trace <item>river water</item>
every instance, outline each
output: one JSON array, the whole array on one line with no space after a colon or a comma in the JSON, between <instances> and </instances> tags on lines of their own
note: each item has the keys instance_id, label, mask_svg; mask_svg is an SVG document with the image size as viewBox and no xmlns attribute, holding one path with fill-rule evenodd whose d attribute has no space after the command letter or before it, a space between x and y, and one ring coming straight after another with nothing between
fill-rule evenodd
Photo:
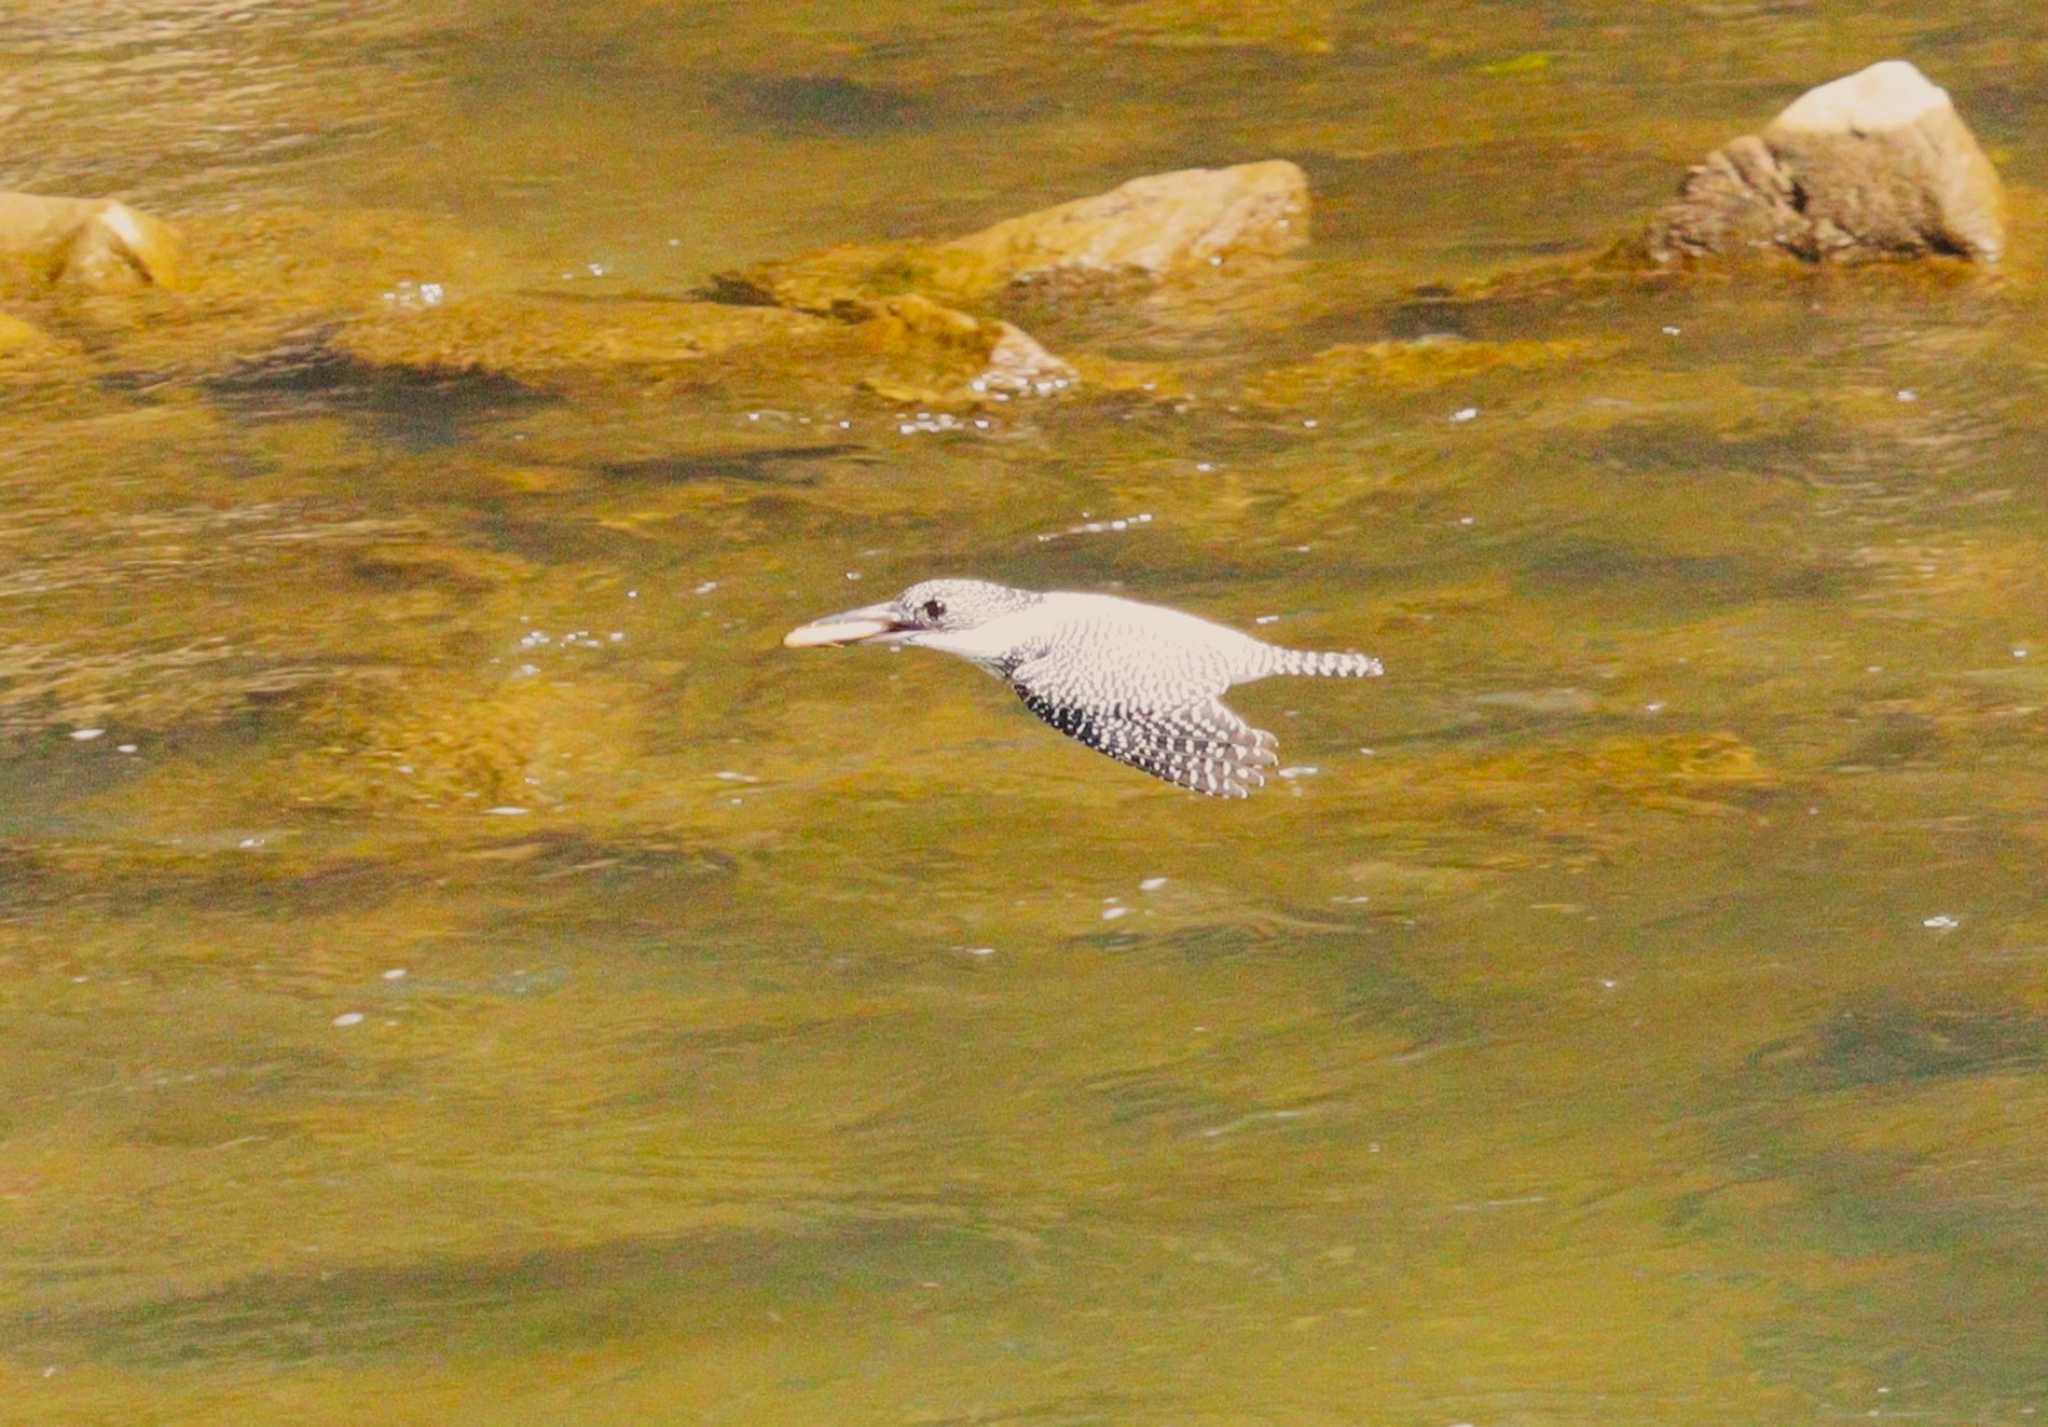
<instances>
[{"instance_id":1,"label":"river water","mask_svg":"<svg viewBox=\"0 0 2048 1427\"><path fill-rule=\"evenodd\" d=\"M2034 4L1608 3L898 5L18 0L0 7L1 187L122 195L203 235L307 213L362 226L350 263L306 260L293 283L401 304L488 284L566 304L680 299L722 267L838 243L953 233L1168 168L1286 156L1310 174L1318 241L1273 291L1202 314L1048 314L1038 335L1196 372L1188 401L1048 400L950 420L877 400L608 378L564 391L480 378L428 387L124 332L115 309L19 308L71 344L0 402L0 1421L34 1423L1416 1424L2027 1423L2048 1400L2048 424L2040 188L2048 18ZM2014 249L2002 277L1869 271L1503 287L1500 273L1587 256L1641 223L1696 154L1759 125L1806 86L1895 54L1949 87L2014 193ZM1296 644L1375 652L1382 681L1258 684L1233 701L1282 740L1283 776L1246 804L1185 796L1059 739L991 681L942 657L777 647L788 627L942 572L1156 599ZM1496 366L1316 377L1318 351L1441 335L1528 355Z\"/></svg>"}]
</instances>

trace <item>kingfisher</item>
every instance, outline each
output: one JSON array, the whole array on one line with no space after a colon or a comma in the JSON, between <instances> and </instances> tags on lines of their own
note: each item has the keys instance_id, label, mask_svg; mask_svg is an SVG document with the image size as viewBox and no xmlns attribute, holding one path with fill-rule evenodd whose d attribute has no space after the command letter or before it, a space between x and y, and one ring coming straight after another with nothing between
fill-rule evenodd
<instances>
[{"instance_id":1,"label":"kingfisher","mask_svg":"<svg viewBox=\"0 0 2048 1427\"><path fill-rule=\"evenodd\" d=\"M1279 762L1273 734L1253 727L1221 701L1230 687L1271 676L1376 677L1384 673L1380 659L1362 653L1306 651L1275 646L1226 626L1168 607L1097 593L1026 590L974 579L936 579L914 584L893 599L827 616L793 629L782 641L789 648L860 644L897 645L932 649L962 657L1008 682L1029 710L1056 729L1119 762L1199 794L1245 798Z\"/></svg>"}]
</instances>

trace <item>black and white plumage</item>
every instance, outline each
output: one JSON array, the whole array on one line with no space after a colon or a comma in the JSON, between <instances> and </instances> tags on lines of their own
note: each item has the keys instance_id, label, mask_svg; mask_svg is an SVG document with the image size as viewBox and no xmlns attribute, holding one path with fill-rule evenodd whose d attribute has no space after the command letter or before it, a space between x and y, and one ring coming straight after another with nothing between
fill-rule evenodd
<instances>
[{"instance_id":1,"label":"black and white plumage","mask_svg":"<svg viewBox=\"0 0 2048 1427\"><path fill-rule=\"evenodd\" d=\"M1009 682L1029 709L1057 729L1118 761L1185 788L1213 796L1245 797L1278 762L1274 735L1252 727L1221 701L1229 687L1277 674L1341 677L1378 676L1381 662L1369 655L1288 650L1178 610L1100 594L1027 591L976 580L943 579L915 584L894 599L827 617L794 629L783 641L790 647L859 643L897 644L936 649L968 659Z\"/></svg>"}]
</instances>

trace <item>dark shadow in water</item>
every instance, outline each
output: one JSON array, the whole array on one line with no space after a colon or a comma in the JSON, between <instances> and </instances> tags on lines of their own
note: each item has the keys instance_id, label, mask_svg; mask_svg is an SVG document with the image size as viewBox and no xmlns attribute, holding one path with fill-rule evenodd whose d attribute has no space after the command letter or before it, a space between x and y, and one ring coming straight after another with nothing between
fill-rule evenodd
<instances>
[{"instance_id":1,"label":"dark shadow in water","mask_svg":"<svg viewBox=\"0 0 2048 1427\"><path fill-rule=\"evenodd\" d=\"M1800 1090L1828 1091L2038 1067L2048 1060L2048 1022L2015 1009L1923 1008L1892 1002L1851 1006L1835 1013L1802 1038L1771 1042L1750 1055L1751 1068L1787 1081Z\"/></svg>"},{"instance_id":2,"label":"dark shadow in water","mask_svg":"<svg viewBox=\"0 0 2048 1427\"><path fill-rule=\"evenodd\" d=\"M316 341L280 348L204 383L209 395L236 415L255 420L300 420L310 413L331 412L361 418L378 438L414 451L438 450L456 444L468 422L549 403L555 399L503 374L474 370L372 365Z\"/></svg>"},{"instance_id":3,"label":"dark shadow in water","mask_svg":"<svg viewBox=\"0 0 2048 1427\"><path fill-rule=\"evenodd\" d=\"M790 467L807 461L828 459L864 452L866 448L853 442L813 446L794 446L750 449L738 448L693 452L604 463L596 468L601 475L614 480L677 483L706 480L724 480L783 486L810 486L818 483L815 475L788 472Z\"/></svg>"},{"instance_id":4,"label":"dark shadow in water","mask_svg":"<svg viewBox=\"0 0 2048 1427\"><path fill-rule=\"evenodd\" d=\"M1763 599L1813 600L1837 595L1850 585L1845 571L1814 565L1785 566L1743 555L1677 555L1595 539L1573 537L1551 542L1530 554L1521 564L1517 582L1531 591L1614 589L1653 590L1669 607L1732 603Z\"/></svg>"},{"instance_id":5,"label":"dark shadow in water","mask_svg":"<svg viewBox=\"0 0 2048 1427\"><path fill-rule=\"evenodd\" d=\"M1008 1250L986 1238L913 1218L887 1223L847 1222L804 1233L737 1228L498 1256L441 1258L400 1265L326 1267L249 1278L201 1293L169 1296L137 1305L50 1313L16 1308L0 1316L0 1333L40 1361L90 1361L133 1369L161 1369L227 1362L265 1365L463 1352L497 1354L516 1336L551 1345L600 1344L630 1336L650 1319L678 1319L696 1332L759 1321L769 1309L829 1308L910 1287L934 1276L988 1283L1008 1278Z\"/></svg>"},{"instance_id":6,"label":"dark shadow in water","mask_svg":"<svg viewBox=\"0 0 2048 1427\"><path fill-rule=\"evenodd\" d=\"M1689 475L1730 472L1797 477L1812 469L1818 455L1840 441L1836 432L1812 421L1741 435L1702 432L1696 424L1677 421L1645 421L1620 425L1590 437L1575 435L1558 450L1583 462L1595 462L1632 473L1680 472Z\"/></svg>"},{"instance_id":7,"label":"dark shadow in water","mask_svg":"<svg viewBox=\"0 0 2048 1427\"><path fill-rule=\"evenodd\" d=\"M881 137L929 124L933 116L929 103L903 91L835 76L754 77L735 76L713 87L714 103L730 118L740 125L765 128L782 137Z\"/></svg>"}]
</instances>

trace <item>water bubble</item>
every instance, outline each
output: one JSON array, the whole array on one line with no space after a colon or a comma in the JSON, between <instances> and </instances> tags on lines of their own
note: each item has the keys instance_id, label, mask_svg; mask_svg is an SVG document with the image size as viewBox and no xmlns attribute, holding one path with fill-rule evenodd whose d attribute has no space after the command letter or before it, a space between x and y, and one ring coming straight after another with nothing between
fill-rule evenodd
<instances>
[{"instance_id":1,"label":"water bubble","mask_svg":"<svg viewBox=\"0 0 2048 1427\"><path fill-rule=\"evenodd\" d=\"M1155 876L1142 879L1138 885L1141 891L1150 892L1156 891L1168 884L1169 878L1162 876Z\"/></svg>"},{"instance_id":2,"label":"water bubble","mask_svg":"<svg viewBox=\"0 0 2048 1427\"><path fill-rule=\"evenodd\" d=\"M95 727L87 727L73 729L69 735L72 740L83 742L97 739L105 735L106 729Z\"/></svg>"},{"instance_id":3,"label":"water bubble","mask_svg":"<svg viewBox=\"0 0 2048 1427\"><path fill-rule=\"evenodd\" d=\"M341 1013L334 1017L331 1024L336 1027L349 1027L362 1023L365 1019L364 1013L356 1011Z\"/></svg>"},{"instance_id":4,"label":"water bubble","mask_svg":"<svg viewBox=\"0 0 2048 1427\"><path fill-rule=\"evenodd\" d=\"M1939 914L1923 919L1923 927L1940 931L1946 931L1956 929L1960 924L1959 919L1949 914Z\"/></svg>"},{"instance_id":5,"label":"water bubble","mask_svg":"<svg viewBox=\"0 0 2048 1427\"><path fill-rule=\"evenodd\" d=\"M529 814L530 810L526 807L518 805L498 805L485 810L487 815L502 816L523 816Z\"/></svg>"},{"instance_id":6,"label":"water bubble","mask_svg":"<svg viewBox=\"0 0 2048 1427\"><path fill-rule=\"evenodd\" d=\"M1450 420L1455 423L1464 423L1474 420L1479 414L1479 409L1475 407L1464 407L1451 414Z\"/></svg>"}]
</instances>

